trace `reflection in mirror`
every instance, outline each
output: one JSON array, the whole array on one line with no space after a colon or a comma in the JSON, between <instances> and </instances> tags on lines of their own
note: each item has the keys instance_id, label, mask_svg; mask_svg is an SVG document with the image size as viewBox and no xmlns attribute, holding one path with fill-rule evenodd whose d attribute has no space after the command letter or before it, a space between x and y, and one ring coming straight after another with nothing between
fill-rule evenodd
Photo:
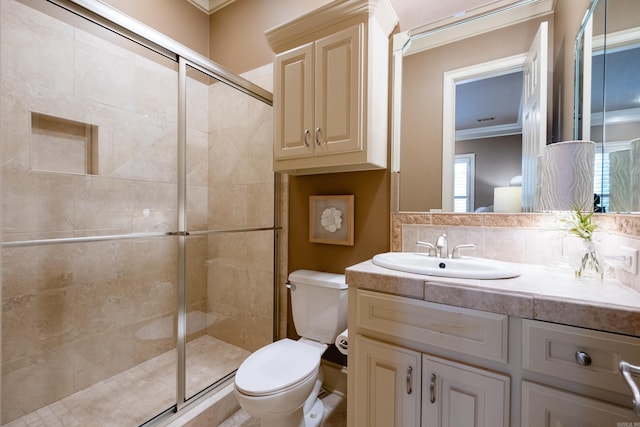
<instances>
[{"instance_id":1,"label":"reflection in mirror","mask_svg":"<svg viewBox=\"0 0 640 427\"><path fill-rule=\"evenodd\" d=\"M516 71L471 81L456 83L455 96L455 158L453 195L454 201L453 212L480 212L516 210L512 203L504 203L517 196L517 211L520 211L521 201L520 185L516 177L522 176L522 110L523 74L521 69ZM494 208L494 194L496 190L502 197L496 197L502 202L498 208ZM513 181L515 194L510 193L508 189Z\"/></svg>"},{"instance_id":2,"label":"reflection in mirror","mask_svg":"<svg viewBox=\"0 0 640 427\"><path fill-rule=\"evenodd\" d=\"M591 19L585 19L584 29L576 41L576 95L575 107L577 112L574 133L577 137L594 141L597 147L596 154L594 193L600 196L600 205L596 208L604 212L640 213L640 75L637 71L640 67L640 2L633 0L593 0Z\"/></svg>"},{"instance_id":3,"label":"reflection in mirror","mask_svg":"<svg viewBox=\"0 0 640 427\"><path fill-rule=\"evenodd\" d=\"M462 23L450 21L428 25L399 35L394 39L394 90L392 172L393 201L392 211L454 211L454 174L456 154L474 154L477 180L457 180L469 183L456 201L466 211L489 210L493 207L495 187L510 187L512 179L522 175L523 189L528 188L532 198L535 184L525 171L535 171L535 162L537 154L550 138L551 108L544 114L538 110L528 116L540 118L535 134L539 145L529 144L530 150L523 151L519 128L525 125L526 114L521 112L524 99L518 99L516 110L507 113L516 117L517 130L509 129L493 140L489 155L495 162L490 166L483 166L480 159L487 156L472 147L483 135L468 128L456 130L456 122L466 102L458 90L464 91L464 85L477 83L489 77L518 74L524 70L527 55L542 23L553 21L553 1L532 0L495 2L492 10L475 11L476 15L466 14ZM483 95L478 104L486 109L472 112L476 124L497 119L497 113L486 108L499 106L505 101L494 89L490 96ZM510 139L511 149L525 153L527 163L520 158L515 162L507 161L506 152L500 144L506 144ZM539 74L549 79L549 87L540 91L545 99L551 95L551 66L542 65L543 69ZM480 176L483 168L501 172L499 177ZM514 95L518 98L522 98L522 82ZM458 169L469 173L470 167L458 165ZM502 68L491 68L500 62L509 64ZM539 108L541 103L532 103L531 108ZM471 183L473 183L473 204L471 204ZM513 94L514 90L512 85L506 92ZM534 205L530 202L528 211Z\"/></svg>"}]
</instances>

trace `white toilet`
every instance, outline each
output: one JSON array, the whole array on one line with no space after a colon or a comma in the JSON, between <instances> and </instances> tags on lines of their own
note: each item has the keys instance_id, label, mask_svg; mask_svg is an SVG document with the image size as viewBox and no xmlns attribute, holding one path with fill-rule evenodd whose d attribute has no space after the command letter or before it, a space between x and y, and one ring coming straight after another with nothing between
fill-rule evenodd
<instances>
[{"instance_id":1,"label":"white toilet","mask_svg":"<svg viewBox=\"0 0 640 427\"><path fill-rule=\"evenodd\" d=\"M291 300L294 324L297 332L301 337L298 341L283 339L265 346L253 353L241 364L235 376L235 394L241 407L250 415L259 419L262 427L315 427L320 425L323 415L323 405L318 396L322 383L322 374L320 368L321 356L328 347L347 326L347 288L344 275L306 270L299 270L290 274L288 287L291 291Z\"/></svg>"}]
</instances>

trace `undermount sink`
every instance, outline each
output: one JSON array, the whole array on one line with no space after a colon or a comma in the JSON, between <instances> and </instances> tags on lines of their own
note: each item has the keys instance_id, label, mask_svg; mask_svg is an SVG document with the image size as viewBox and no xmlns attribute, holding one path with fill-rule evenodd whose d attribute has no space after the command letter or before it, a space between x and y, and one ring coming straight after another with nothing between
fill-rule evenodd
<instances>
[{"instance_id":1,"label":"undermount sink","mask_svg":"<svg viewBox=\"0 0 640 427\"><path fill-rule=\"evenodd\" d=\"M490 259L473 257L447 258L441 258L433 256L429 256L425 253L407 252L388 252L373 256L372 262L380 267L407 272L432 276L473 279L505 279L519 276L519 271L510 263Z\"/></svg>"}]
</instances>

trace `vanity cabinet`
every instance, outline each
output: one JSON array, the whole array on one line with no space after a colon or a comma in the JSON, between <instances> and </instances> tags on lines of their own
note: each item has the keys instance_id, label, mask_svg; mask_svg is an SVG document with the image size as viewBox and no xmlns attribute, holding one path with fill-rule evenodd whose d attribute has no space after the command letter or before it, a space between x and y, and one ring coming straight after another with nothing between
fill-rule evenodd
<instances>
[{"instance_id":1,"label":"vanity cabinet","mask_svg":"<svg viewBox=\"0 0 640 427\"><path fill-rule=\"evenodd\" d=\"M398 22L388 0L348 0L344 2L333 2L311 13L266 32L267 39L275 53L274 66L274 140L273 163L275 171L297 175L387 168L387 141L389 66L389 35Z\"/></svg>"},{"instance_id":2,"label":"vanity cabinet","mask_svg":"<svg viewBox=\"0 0 640 427\"><path fill-rule=\"evenodd\" d=\"M506 375L439 357L427 352L427 346L435 343L437 347L471 352L481 358L506 362L507 316L432 303L362 290L355 292L356 307L355 314L358 332L355 338L355 361L353 365L355 381L355 413L352 426L396 426L453 427L476 426L499 427L509 425L510 377Z\"/></svg>"},{"instance_id":3,"label":"vanity cabinet","mask_svg":"<svg viewBox=\"0 0 640 427\"><path fill-rule=\"evenodd\" d=\"M633 426L640 420L630 410L610 403L530 382L522 381L522 420L521 427L594 427L626 425Z\"/></svg>"},{"instance_id":4,"label":"vanity cabinet","mask_svg":"<svg viewBox=\"0 0 640 427\"><path fill-rule=\"evenodd\" d=\"M629 407L633 397L619 370L621 360L637 364L640 360L640 338L441 304L353 287L349 289L349 372L348 427L394 426L453 427L475 426L498 427L590 427L640 423L640 418ZM390 278L385 277L385 289L389 289Z\"/></svg>"},{"instance_id":5,"label":"vanity cabinet","mask_svg":"<svg viewBox=\"0 0 640 427\"><path fill-rule=\"evenodd\" d=\"M541 384L526 381L522 382L522 427L547 426L573 426L580 427L612 425L624 422L640 422L640 418L627 408L615 405L603 400L585 395L588 391L573 393L561 390L544 383L559 379L581 384L576 389L595 387L602 391L605 399L609 393L628 394L629 389L620 372L619 365L621 361L640 361L640 339L621 335L558 324L523 319L522 326L523 370L544 375L540 379Z\"/></svg>"}]
</instances>

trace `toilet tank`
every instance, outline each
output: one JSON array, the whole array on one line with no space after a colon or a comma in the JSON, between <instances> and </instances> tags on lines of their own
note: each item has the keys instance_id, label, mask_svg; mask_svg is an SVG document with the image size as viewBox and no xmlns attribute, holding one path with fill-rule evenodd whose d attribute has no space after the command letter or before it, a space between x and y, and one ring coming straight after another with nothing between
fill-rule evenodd
<instances>
[{"instance_id":1,"label":"toilet tank","mask_svg":"<svg viewBox=\"0 0 640 427\"><path fill-rule=\"evenodd\" d=\"M340 333L347 328L348 294L348 287L345 282L345 275L307 270L296 270L289 275L289 280L291 292L291 302L294 322L297 333L302 337L328 344L332 344Z\"/></svg>"}]
</instances>

